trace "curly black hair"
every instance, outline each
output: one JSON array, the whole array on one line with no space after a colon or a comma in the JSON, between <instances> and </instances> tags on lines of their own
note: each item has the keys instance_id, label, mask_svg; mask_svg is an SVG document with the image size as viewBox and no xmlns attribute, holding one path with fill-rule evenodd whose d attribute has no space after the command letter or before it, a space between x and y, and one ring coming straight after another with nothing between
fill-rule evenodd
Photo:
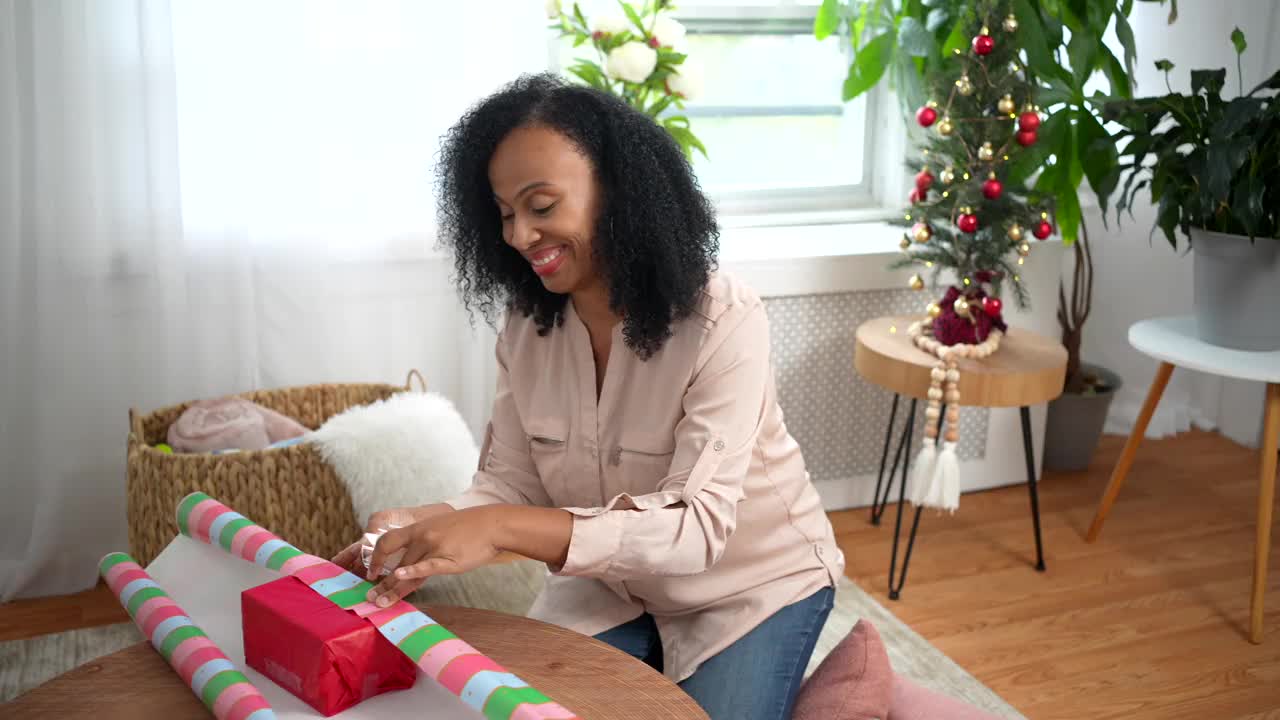
<instances>
[{"instance_id":1,"label":"curly black hair","mask_svg":"<svg viewBox=\"0 0 1280 720\"><path fill-rule=\"evenodd\" d=\"M499 143L514 129L536 124L564 134L589 159L600 187L601 210L596 222L593 255L609 290L610 308L622 317L625 343L645 360L659 350L672 333L672 323L689 315L715 267L720 233L712 209L680 147L658 123L609 93L569 83L551 74L523 75L468 110L444 136L437 169L439 243L454 253L455 283L470 314L478 309L492 325L498 309L508 307L534 318L541 336L562 323L567 296L547 291L521 254L503 241L501 221L488 176L489 161Z\"/></svg>"}]
</instances>

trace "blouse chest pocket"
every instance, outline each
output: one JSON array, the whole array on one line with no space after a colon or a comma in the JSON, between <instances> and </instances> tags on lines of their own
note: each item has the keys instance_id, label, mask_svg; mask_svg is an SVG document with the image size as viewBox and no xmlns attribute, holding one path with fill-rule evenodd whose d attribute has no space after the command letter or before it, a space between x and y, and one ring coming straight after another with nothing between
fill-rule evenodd
<instances>
[{"instance_id":1,"label":"blouse chest pocket","mask_svg":"<svg viewBox=\"0 0 1280 720\"><path fill-rule=\"evenodd\" d=\"M531 459L536 467L540 481L556 506L571 505L572 501L567 496L566 490L569 458L569 426L567 420L551 417L535 419L526 424L526 431Z\"/></svg>"},{"instance_id":2,"label":"blouse chest pocket","mask_svg":"<svg viewBox=\"0 0 1280 720\"><path fill-rule=\"evenodd\" d=\"M624 433L617 443L610 451L607 465L610 473L619 485L619 491L635 496L655 492L662 480L669 474L675 448L674 435L669 433L658 434Z\"/></svg>"}]
</instances>

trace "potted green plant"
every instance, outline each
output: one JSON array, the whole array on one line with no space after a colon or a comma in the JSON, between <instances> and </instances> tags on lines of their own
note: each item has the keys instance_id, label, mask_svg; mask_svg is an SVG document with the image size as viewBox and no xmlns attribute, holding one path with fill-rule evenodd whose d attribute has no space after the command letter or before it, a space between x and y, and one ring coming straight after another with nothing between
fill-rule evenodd
<instances>
[{"instance_id":1,"label":"potted green plant","mask_svg":"<svg viewBox=\"0 0 1280 720\"><path fill-rule=\"evenodd\" d=\"M1121 126L1113 138L1127 141L1121 154L1129 160L1122 166L1125 179L1116 210L1132 206L1135 196L1145 187L1158 211L1152 233L1159 228L1176 251L1179 230L1193 251L1194 303L1199 337L1206 342L1239 350L1264 351L1280 349L1280 194L1280 103L1275 92L1280 89L1280 70L1245 94L1243 78L1239 79L1239 96L1228 101L1221 98L1226 72L1223 68L1190 72L1191 93L1174 93L1107 104L1106 117ZM1231 35L1238 61L1247 47L1244 34L1237 27ZM1168 75L1174 64L1162 59L1155 64Z\"/></svg>"},{"instance_id":2,"label":"potted green plant","mask_svg":"<svg viewBox=\"0 0 1280 720\"><path fill-rule=\"evenodd\" d=\"M998 0L825 0L815 22L814 34L821 40L845 27L854 52L842 93L846 101L869 90L888 75L910 113L926 102L927 78L944 71L949 57L967 48L973 17L992 18L990 30L1010 32L1019 49L1017 63L1035 88L1034 111L1044 113L1036 141L1010 162L1004 181L1007 188L1025 187L1033 204L1046 203L1052 227L1074 254L1074 267L1060 287L1057 317L1068 360L1064 393L1049 405L1043 467L1066 472L1088 468L1120 380L1113 371L1081 360L1085 324L1092 310L1094 267L1088 231L1079 202L1080 186L1087 180L1106 218L1107 201L1118 186L1120 167L1117 149L1101 121L1106 100L1132 98L1136 43L1128 18L1135 0L1011 0L1007 6ZM1109 96L1086 93L1085 85L1099 72L1110 82ZM1103 41L1112 26L1121 45L1119 58ZM1169 22L1176 20L1176 0L1172 0Z\"/></svg>"}]
</instances>

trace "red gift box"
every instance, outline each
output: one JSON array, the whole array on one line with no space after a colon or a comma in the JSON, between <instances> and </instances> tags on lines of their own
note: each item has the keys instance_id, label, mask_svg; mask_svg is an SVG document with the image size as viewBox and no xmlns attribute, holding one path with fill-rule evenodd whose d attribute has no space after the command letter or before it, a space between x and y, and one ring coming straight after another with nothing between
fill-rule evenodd
<instances>
[{"instance_id":1,"label":"red gift box","mask_svg":"<svg viewBox=\"0 0 1280 720\"><path fill-rule=\"evenodd\" d=\"M242 592L243 639L246 664L266 676L328 717L382 693L412 687L418 669L409 658L380 634L370 622L338 607L295 578L286 577Z\"/></svg>"}]
</instances>

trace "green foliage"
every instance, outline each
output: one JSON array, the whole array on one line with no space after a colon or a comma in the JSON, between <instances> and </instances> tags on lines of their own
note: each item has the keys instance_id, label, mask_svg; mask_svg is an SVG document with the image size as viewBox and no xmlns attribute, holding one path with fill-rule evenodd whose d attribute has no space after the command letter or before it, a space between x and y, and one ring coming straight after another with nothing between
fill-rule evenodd
<instances>
[{"instance_id":1,"label":"green foliage","mask_svg":"<svg viewBox=\"0 0 1280 720\"><path fill-rule=\"evenodd\" d=\"M1085 177L1105 208L1108 198L1102 191L1115 188L1118 165L1106 166L1107 153L1100 159L1090 156L1103 105L1107 100L1132 97L1136 44L1128 19L1134 0L902 0L824 0L813 30L819 40L835 34L844 26L856 51L843 89L846 102L874 87L887 72L908 112L928 101L929 78L953 71L955 51L966 52L976 30L985 20L999 44L1008 41L998 25L1011 11L1018 23L1012 40L1020 50L1016 58L1026 69L1026 76L1036 89L1032 100L1047 112L1046 121L1063 130L1048 139L1050 149L1021 159L1013 178L1033 181L1035 191L1053 199L1058 217L1058 228L1067 244L1077 240L1079 220L1075 195ZM1093 98L1085 94L1084 85L1099 71L1110 80L1110 96ZM1123 59L1116 57L1102 41L1112 23L1123 50ZM1170 23L1176 18L1176 2L1171 2ZM1079 139L1080 127L1086 126L1087 138Z\"/></svg>"},{"instance_id":2,"label":"green foliage","mask_svg":"<svg viewBox=\"0 0 1280 720\"><path fill-rule=\"evenodd\" d=\"M1113 145L1127 138L1120 167L1125 179L1116 207L1118 221L1122 210L1130 209L1137 194L1145 188L1158 209L1153 234L1158 228L1176 250L1178 244L1175 229L1188 238L1191 227L1258 238L1280 238L1280 137L1280 104L1274 91L1280 90L1280 70L1249 92L1227 101L1221 95L1225 81L1225 69L1191 71L1191 94L1176 93L1107 103L1106 117L1121 127L1113 137ZM1247 46L1243 32L1236 28L1229 36L1239 58ZM1169 72L1173 64L1159 60L1157 68Z\"/></svg>"},{"instance_id":3,"label":"green foliage","mask_svg":"<svg viewBox=\"0 0 1280 720\"><path fill-rule=\"evenodd\" d=\"M626 30L608 33L594 33L578 2L573 3L572 12L562 12L550 27L564 38L572 39L574 48L590 44L596 53L596 58L579 57L566 69L567 73L589 86L618 96L662 125L679 145L688 158L695 149L706 157L706 148L690 128L689 117L677 111L684 110L685 97L671 90L667 80L678 73L687 56L669 47L656 47L657 61L655 68L643 82L637 83L610 76L606 70L609 53L629 42L637 41L654 46L652 29L659 13L674 10L673 4L662 0L645 0L638 8L635 4L619 0L619 6L630 24Z\"/></svg>"}]
</instances>

